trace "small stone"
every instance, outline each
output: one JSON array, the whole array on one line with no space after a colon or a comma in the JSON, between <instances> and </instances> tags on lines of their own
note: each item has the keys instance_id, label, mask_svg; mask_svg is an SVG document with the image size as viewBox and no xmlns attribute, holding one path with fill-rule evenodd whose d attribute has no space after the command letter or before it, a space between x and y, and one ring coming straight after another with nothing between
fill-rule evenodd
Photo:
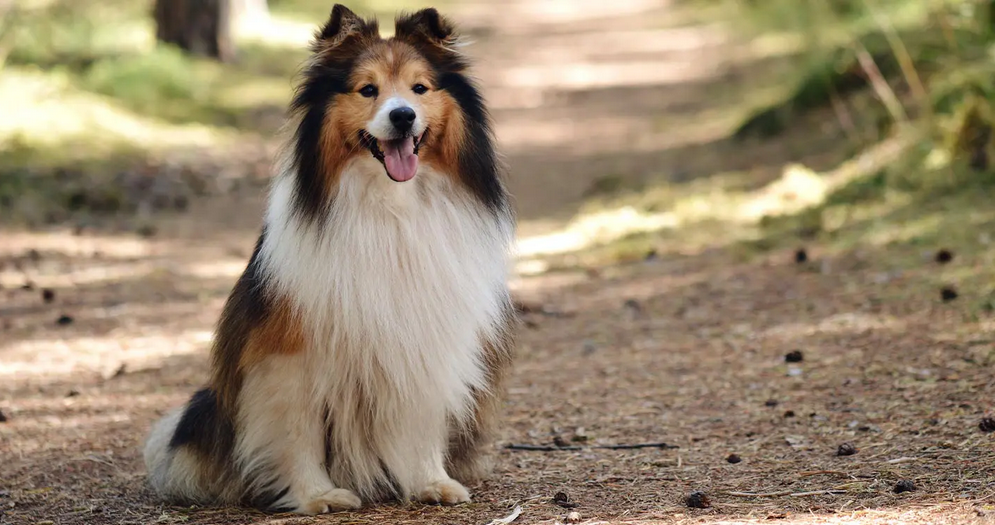
<instances>
[{"instance_id":1,"label":"small stone","mask_svg":"<svg viewBox=\"0 0 995 525\"><path fill-rule=\"evenodd\" d=\"M704 492L694 491L687 496L685 500L686 507L703 509L710 508L711 504L708 496Z\"/></svg>"},{"instance_id":2,"label":"small stone","mask_svg":"<svg viewBox=\"0 0 995 525\"><path fill-rule=\"evenodd\" d=\"M945 264L950 262L953 258L953 253L946 249L941 249L936 253L935 258L936 262L941 264Z\"/></svg>"},{"instance_id":3,"label":"small stone","mask_svg":"<svg viewBox=\"0 0 995 525\"><path fill-rule=\"evenodd\" d=\"M66 326L73 323L74 319L70 316L66 315L62 315L57 319L56 323L61 326Z\"/></svg>"},{"instance_id":4,"label":"small stone","mask_svg":"<svg viewBox=\"0 0 995 525\"><path fill-rule=\"evenodd\" d=\"M911 492L916 490L916 486L912 481L908 480L899 480L893 489L893 493L899 494L905 492Z\"/></svg>"},{"instance_id":5,"label":"small stone","mask_svg":"<svg viewBox=\"0 0 995 525\"><path fill-rule=\"evenodd\" d=\"M785 361L788 363L797 363L803 361L803 353L799 350L795 350L790 352L785 355Z\"/></svg>"},{"instance_id":6,"label":"small stone","mask_svg":"<svg viewBox=\"0 0 995 525\"><path fill-rule=\"evenodd\" d=\"M807 251L803 248L796 250L794 255L794 259L797 264L801 264L807 262L808 258Z\"/></svg>"},{"instance_id":7,"label":"small stone","mask_svg":"<svg viewBox=\"0 0 995 525\"><path fill-rule=\"evenodd\" d=\"M570 446L568 442L562 437L558 435L554 437L554 444L558 447L565 447Z\"/></svg>"},{"instance_id":8,"label":"small stone","mask_svg":"<svg viewBox=\"0 0 995 525\"><path fill-rule=\"evenodd\" d=\"M851 456L857 454L858 450L853 444L849 443L844 443L840 445L839 444L836 455L839 456Z\"/></svg>"},{"instance_id":9,"label":"small stone","mask_svg":"<svg viewBox=\"0 0 995 525\"><path fill-rule=\"evenodd\" d=\"M959 294L953 287L948 286L941 289L941 298L943 302L950 302L958 298Z\"/></svg>"},{"instance_id":10,"label":"small stone","mask_svg":"<svg viewBox=\"0 0 995 525\"><path fill-rule=\"evenodd\" d=\"M157 228L152 225L142 225L136 229L136 234L144 238L149 238L154 237L157 233Z\"/></svg>"},{"instance_id":11,"label":"small stone","mask_svg":"<svg viewBox=\"0 0 995 525\"><path fill-rule=\"evenodd\" d=\"M580 513L576 511L572 511L566 515L566 521L569 523L579 523L582 518Z\"/></svg>"},{"instance_id":12,"label":"small stone","mask_svg":"<svg viewBox=\"0 0 995 525\"><path fill-rule=\"evenodd\" d=\"M189 205L189 201L187 197L183 195L178 195L173 198L173 208L178 211L185 211Z\"/></svg>"},{"instance_id":13,"label":"small stone","mask_svg":"<svg viewBox=\"0 0 995 525\"><path fill-rule=\"evenodd\" d=\"M741 457L734 453L727 456L726 461L731 464L736 464L741 462L742 458Z\"/></svg>"},{"instance_id":14,"label":"small stone","mask_svg":"<svg viewBox=\"0 0 995 525\"><path fill-rule=\"evenodd\" d=\"M42 298L45 303L50 303L54 301L55 297L55 292L50 289L46 288L42 290Z\"/></svg>"},{"instance_id":15,"label":"small stone","mask_svg":"<svg viewBox=\"0 0 995 525\"><path fill-rule=\"evenodd\" d=\"M553 503L563 508L574 508L580 505L571 501L568 495L564 492L557 492L554 496L552 500Z\"/></svg>"},{"instance_id":16,"label":"small stone","mask_svg":"<svg viewBox=\"0 0 995 525\"><path fill-rule=\"evenodd\" d=\"M995 418L987 417L982 419L978 426L982 432L995 432Z\"/></svg>"}]
</instances>

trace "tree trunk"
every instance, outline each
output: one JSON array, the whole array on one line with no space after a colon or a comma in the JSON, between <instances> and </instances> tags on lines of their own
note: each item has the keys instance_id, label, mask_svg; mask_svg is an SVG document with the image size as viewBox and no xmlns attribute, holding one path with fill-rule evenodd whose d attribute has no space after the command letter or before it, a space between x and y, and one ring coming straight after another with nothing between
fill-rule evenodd
<instances>
[{"instance_id":1,"label":"tree trunk","mask_svg":"<svg viewBox=\"0 0 995 525\"><path fill-rule=\"evenodd\" d=\"M156 36L159 41L176 45L192 54L215 58L221 61L229 61L234 58L234 48L231 31L232 4L230 0L155 0L154 15L157 27Z\"/></svg>"}]
</instances>

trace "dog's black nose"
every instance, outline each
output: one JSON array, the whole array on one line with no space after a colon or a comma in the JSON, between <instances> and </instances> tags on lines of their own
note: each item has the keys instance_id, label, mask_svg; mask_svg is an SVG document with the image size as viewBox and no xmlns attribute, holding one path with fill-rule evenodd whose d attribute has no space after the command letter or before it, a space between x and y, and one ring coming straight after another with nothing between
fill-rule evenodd
<instances>
[{"instance_id":1,"label":"dog's black nose","mask_svg":"<svg viewBox=\"0 0 995 525\"><path fill-rule=\"evenodd\" d=\"M399 131L405 132L411 129L416 116L415 111L409 107L399 107L390 111L389 116L391 122L395 128Z\"/></svg>"}]
</instances>

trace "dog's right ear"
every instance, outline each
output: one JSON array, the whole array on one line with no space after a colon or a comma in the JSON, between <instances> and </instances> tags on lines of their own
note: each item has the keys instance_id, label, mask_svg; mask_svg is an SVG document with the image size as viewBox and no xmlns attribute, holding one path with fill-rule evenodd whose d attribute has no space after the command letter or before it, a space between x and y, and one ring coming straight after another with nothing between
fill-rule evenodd
<instances>
[{"instance_id":1,"label":"dog's right ear","mask_svg":"<svg viewBox=\"0 0 995 525\"><path fill-rule=\"evenodd\" d=\"M341 43L348 37L355 34L365 34L371 32L376 33L377 29L375 25L371 27L371 23L365 21L348 8L340 4L335 4L331 12L329 19L316 36L316 43L322 46L335 46Z\"/></svg>"}]
</instances>

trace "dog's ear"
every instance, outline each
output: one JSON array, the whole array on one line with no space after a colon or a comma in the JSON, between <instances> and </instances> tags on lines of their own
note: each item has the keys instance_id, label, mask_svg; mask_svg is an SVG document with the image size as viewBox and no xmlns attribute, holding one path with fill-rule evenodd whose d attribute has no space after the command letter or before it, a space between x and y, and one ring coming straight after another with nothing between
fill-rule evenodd
<instances>
[{"instance_id":1,"label":"dog's ear","mask_svg":"<svg viewBox=\"0 0 995 525\"><path fill-rule=\"evenodd\" d=\"M426 8L415 13L397 18L395 25L395 33L398 38L410 40L423 40L428 43L439 45L445 45L455 40L455 29L452 23L444 17L434 8Z\"/></svg>"},{"instance_id":2,"label":"dog's ear","mask_svg":"<svg viewBox=\"0 0 995 525\"><path fill-rule=\"evenodd\" d=\"M335 4L331 12L329 19L316 36L316 43L322 46L335 46L343 42L347 37L358 34L363 35L370 33L378 33L375 23L365 21L345 6L340 4Z\"/></svg>"},{"instance_id":3,"label":"dog's ear","mask_svg":"<svg viewBox=\"0 0 995 525\"><path fill-rule=\"evenodd\" d=\"M458 72L464 70L467 66L467 62L458 49L459 45L459 36L456 32L454 24L433 8L427 8L411 14L399 17L395 23L395 38L410 44L420 51L439 71L447 71Z\"/></svg>"}]
</instances>

